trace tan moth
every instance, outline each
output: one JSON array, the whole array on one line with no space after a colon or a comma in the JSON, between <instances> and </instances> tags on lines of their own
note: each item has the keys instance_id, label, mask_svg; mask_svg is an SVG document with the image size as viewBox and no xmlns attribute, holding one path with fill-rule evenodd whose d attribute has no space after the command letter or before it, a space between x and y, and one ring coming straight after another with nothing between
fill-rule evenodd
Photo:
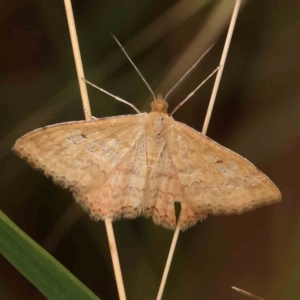
<instances>
[{"instance_id":1,"label":"tan moth","mask_svg":"<svg viewBox=\"0 0 300 300\"><path fill-rule=\"evenodd\" d=\"M71 190L76 200L90 215L93 220L103 219L134 218L141 215L153 218L154 222L166 228L175 229L176 223L174 202L180 202L181 208L179 223L182 231L193 225L199 220L204 219L207 215L236 214L279 201L281 197L280 191L265 174L260 171L249 161L186 125L174 120L171 115L194 93L192 93L169 115L167 111L169 105L162 96L154 97L150 113L139 113L135 115L119 116L87 121L70 122L52 125L35 130L18 139L12 150L36 169L40 169L56 183ZM114 96L118 100L128 103L119 97Z\"/></svg>"}]
</instances>

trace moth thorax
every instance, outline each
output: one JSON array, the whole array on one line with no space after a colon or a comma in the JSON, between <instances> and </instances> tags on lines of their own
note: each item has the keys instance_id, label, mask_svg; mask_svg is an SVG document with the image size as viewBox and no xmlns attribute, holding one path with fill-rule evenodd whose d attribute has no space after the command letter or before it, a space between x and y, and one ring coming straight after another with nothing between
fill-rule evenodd
<instances>
[{"instance_id":1,"label":"moth thorax","mask_svg":"<svg viewBox=\"0 0 300 300\"><path fill-rule=\"evenodd\" d=\"M151 112L159 112L167 114L168 104L164 99L163 99L161 94L159 94L155 100L151 103Z\"/></svg>"},{"instance_id":2,"label":"moth thorax","mask_svg":"<svg viewBox=\"0 0 300 300\"><path fill-rule=\"evenodd\" d=\"M165 143L165 134L167 118L170 118L166 114L157 112L153 112L148 115L148 120L146 128L146 138L147 160L147 164L151 175L153 169Z\"/></svg>"},{"instance_id":3,"label":"moth thorax","mask_svg":"<svg viewBox=\"0 0 300 300\"><path fill-rule=\"evenodd\" d=\"M150 113L148 117L149 117L147 124L147 135L152 144L159 144L163 142L164 140L164 134L165 132L167 119L169 118L166 114L157 112L152 112L154 113Z\"/></svg>"}]
</instances>

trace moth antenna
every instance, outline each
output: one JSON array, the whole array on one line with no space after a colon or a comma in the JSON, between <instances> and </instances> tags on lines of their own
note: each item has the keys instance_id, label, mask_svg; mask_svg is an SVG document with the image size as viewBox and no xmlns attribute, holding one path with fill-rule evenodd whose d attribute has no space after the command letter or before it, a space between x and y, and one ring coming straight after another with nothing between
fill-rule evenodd
<instances>
[{"instance_id":1,"label":"moth antenna","mask_svg":"<svg viewBox=\"0 0 300 300\"><path fill-rule=\"evenodd\" d=\"M198 59L192 66L180 79L170 90L166 95L164 99L166 101L167 98L172 91L181 83L184 79L197 65L212 48L214 45L214 44Z\"/></svg>"},{"instance_id":2,"label":"moth antenna","mask_svg":"<svg viewBox=\"0 0 300 300\"><path fill-rule=\"evenodd\" d=\"M220 64L210 75L197 86L195 90L194 90L182 101L176 106L170 114L171 117L186 101L194 95L199 88L203 85L218 71L220 67Z\"/></svg>"},{"instance_id":3,"label":"moth antenna","mask_svg":"<svg viewBox=\"0 0 300 300\"><path fill-rule=\"evenodd\" d=\"M124 48L115 36L111 33L112 36L120 47L122 51L123 51L127 58L135 69L144 82L148 88L152 95L154 100L156 101L156 97L153 91L150 86L147 82L146 80L136 66L129 56Z\"/></svg>"},{"instance_id":4,"label":"moth antenna","mask_svg":"<svg viewBox=\"0 0 300 300\"><path fill-rule=\"evenodd\" d=\"M115 95L114 95L103 89L94 84L83 78L81 79L83 80L88 84L101 91L114 98L118 101L122 102L128 105L134 109L137 113L141 113L133 104Z\"/></svg>"}]
</instances>

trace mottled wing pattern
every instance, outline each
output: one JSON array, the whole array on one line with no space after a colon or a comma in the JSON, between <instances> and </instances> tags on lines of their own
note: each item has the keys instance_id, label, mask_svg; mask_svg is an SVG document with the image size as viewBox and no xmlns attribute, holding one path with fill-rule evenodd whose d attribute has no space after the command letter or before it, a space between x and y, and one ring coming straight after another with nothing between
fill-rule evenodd
<instances>
[{"instance_id":1,"label":"mottled wing pattern","mask_svg":"<svg viewBox=\"0 0 300 300\"><path fill-rule=\"evenodd\" d=\"M71 190L74 194L76 199L88 210L92 213L92 208L86 200L86 192L89 187L100 188L106 181L106 188L108 184L114 184L114 174L109 180L108 178L116 168L125 174L132 166L136 151L142 151L142 137L144 133L144 121L145 113L140 115L124 116L87 121L72 122L54 125L38 129L29 133L17 140L14 146L13 151L26 160L35 168L40 169L57 183ZM142 156L140 156L140 164L144 163ZM107 204L112 199L105 199ZM118 180L122 180L119 175ZM128 178L123 180L133 180ZM116 205L112 202L112 206ZM100 215L99 218L104 217Z\"/></svg>"},{"instance_id":2,"label":"mottled wing pattern","mask_svg":"<svg viewBox=\"0 0 300 300\"><path fill-rule=\"evenodd\" d=\"M263 205L279 201L281 197L279 190L267 177L248 161L187 126L171 119L160 113L146 115L142 114L101 119L93 121L72 122L50 126L36 130L18 139L13 149L19 156L25 159L34 167L41 170L56 182L72 191L76 199L94 219L117 218L133 218L141 214L153 218L154 222L167 228L174 228L176 223L174 201L181 202L180 227L184 230L210 214L224 214L239 213Z\"/></svg>"},{"instance_id":3,"label":"mottled wing pattern","mask_svg":"<svg viewBox=\"0 0 300 300\"><path fill-rule=\"evenodd\" d=\"M267 176L260 171L251 163L237 154L222 146L184 124L174 121L168 127L165 137L167 141L167 145L178 174L179 180L183 190L183 198L181 202L181 228L185 229L192 225L207 214L228 214L239 213L264 205L279 201L282 198L280 192Z\"/></svg>"},{"instance_id":4,"label":"mottled wing pattern","mask_svg":"<svg viewBox=\"0 0 300 300\"><path fill-rule=\"evenodd\" d=\"M154 167L149 177L149 192L146 199L146 208L144 214L147 216L152 216L154 223L170 229L174 229L176 225L176 220L174 206L174 202L176 201L180 202L182 197L182 191L178 176L169 151L165 143L161 148Z\"/></svg>"},{"instance_id":5,"label":"mottled wing pattern","mask_svg":"<svg viewBox=\"0 0 300 300\"><path fill-rule=\"evenodd\" d=\"M104 181L101 182L101 178L95 177L93 182L80 191L81 192L75 196L81 203L82 201L84 207L88 207L91 217L96 220L108 218L115 219L123 217L126 218L134 218L140 215L143 210L143 200L145 196L145 188L147 177L147 167L145 141L145 136L141 135L135 143L122 159L107 175Z\"/></svg>"}]
</instances>

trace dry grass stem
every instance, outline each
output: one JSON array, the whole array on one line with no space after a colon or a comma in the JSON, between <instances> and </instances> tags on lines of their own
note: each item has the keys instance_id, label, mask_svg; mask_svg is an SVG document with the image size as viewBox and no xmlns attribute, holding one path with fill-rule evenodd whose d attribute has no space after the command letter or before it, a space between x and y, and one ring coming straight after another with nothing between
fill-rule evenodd
<instances>
[{"instance_id":1,"label":"dry grass stem","mask_svg":"<svg viewBox=\"0 0 300 300\"><path fill-rule=\"evenodd\" d=\"M226 60L236 21L238 14L241 2L241 0L236 0L233 12L228 31L223 51L220 62L220 67L217 74L210 101L208 109L206 115L202 131L203 134L206 134L210 120L217 93L222 75L223 70ZM158 293L156 300L161 300L164 290L167 278L176 246L178 239L180 230L180 226L176 226L168 256ZM179 218L180 221L180 215Z\"/></svg>"},{"instance_id":2,"label":"dry grass stem","mask_svg":"<svg viewBox=\"0 0 300 300\"><path fill-rule=\"evenodd\" d=\"M92 119L92 117L88 95L87 91L86 82L81 78L85 78L83 68L82 62L78 40L74 18L71 1L69 0L64 0L64 1L70 34L72 46L75 62L77 74L80 90L82 101L83 108L86 120L88 121ZM119 260L115 238L111 220L107 219L105 223L109 244L110 251L112 259L115 276L119 295L120 300L126 300L125 290Z\"/></svg>"},{"instance_id":3,"label":"dry grass stem","mask_svg":"<svg viewBox=\"0 0 300 300\"><path fill-rule=\"evenodd\" d=\"M232 289L237 291L238 292L247 296L253 299L258 300L266 300L258 296L246 291L239 288L233 286Z\"/></svg>"}]
</instances>

